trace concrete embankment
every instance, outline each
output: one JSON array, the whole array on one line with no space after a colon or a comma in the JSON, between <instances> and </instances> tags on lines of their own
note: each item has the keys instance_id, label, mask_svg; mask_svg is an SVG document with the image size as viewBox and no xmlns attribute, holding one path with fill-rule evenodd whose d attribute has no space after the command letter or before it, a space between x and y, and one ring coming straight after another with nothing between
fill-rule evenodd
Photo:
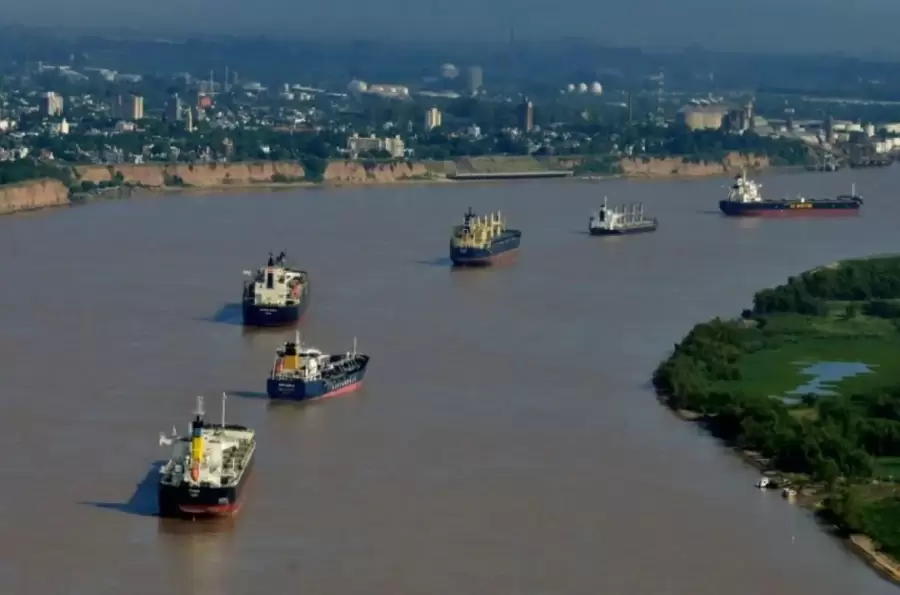
<instances>
[{"instance_id":1,"label":"concrete embankment","mask_svg":"<svg viewBox=\"0 0 900 595\"><path fill-rule=\"evenodd\" d=\"M4 214L60 206L69 204L69 190L63 183L53 179L38 179L0 186L0 214Z\"/></svg>"}]
</instances>

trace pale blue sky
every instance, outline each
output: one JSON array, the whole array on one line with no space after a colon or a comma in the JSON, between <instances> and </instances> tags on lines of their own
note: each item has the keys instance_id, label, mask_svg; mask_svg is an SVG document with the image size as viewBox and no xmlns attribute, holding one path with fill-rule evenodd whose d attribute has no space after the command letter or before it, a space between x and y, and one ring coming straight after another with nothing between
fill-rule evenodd
<instances>
[{"instance_id":1,"label":"pale blue sky","mask_svg":"<svg viewBox=\"0 0 900 595\"><path fill-rule=\"evenodd\" d=\"M555 38L571 34L622 45L684 45L695 42L708 47L739 50L838 51L867 51L880 49L900 54L900 37L895 33L900 22L900 0L622 0L614 3L607 0L315 0L42 0L38 2L6 0L0 21L42 25L117 25L144 28L172 27L183 31L273 33L280 35L416 39L505 39L511 26L520 38Z\"/></svg>"}]
</instances>

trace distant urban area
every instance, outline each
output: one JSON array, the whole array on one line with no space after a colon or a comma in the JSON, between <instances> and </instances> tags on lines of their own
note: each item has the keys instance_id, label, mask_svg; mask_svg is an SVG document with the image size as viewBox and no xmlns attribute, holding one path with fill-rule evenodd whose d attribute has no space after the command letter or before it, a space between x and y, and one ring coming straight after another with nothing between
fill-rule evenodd
<instances>
[{"instance_id":1,"label":"distant urban area","mask_svg":"<svg viewBox=\"0 0 900 595\"><path fill-rule=\"evenodd\" d=\"M350 55L327 71L309 74L273 71L270 61L280 59L275 48L258 52L259 76L244 55L235 58L241 69L227 63L228 51L216 51L216 42L191 40L172 50L173 42L156 40L128 42L95 38L58 40L42 54L19 36L3 40L15 59L3 65L0 92L0 184L53 174L55 164L221 163L251 161L299 161L307 181L319 181L329 162L336 159L371 162L456 160L484 156L524 156L570 158L569 164L585 173L615 174L622 159L645 160L679 156L686 162L720 162L730 153L763 156L773 165L791 165L823 170L889 164L900 149L900 90L885 89L877 77L888 80L896 67L860 80L873 66L860 65L849 78L858 81L826 95L809 89L814 84L796 77L797 88L766 86L749 74L746 88L727 63L724 77L696 58L697 48L665 59L675 65L646 73L651 59L628 71L608 57L604 68L573 68L570 80L540 80L539 73L515 76L536 50L532 47L486 52L483 64L466 55L466 62L432 59L433 51L421 52L405 73L397 69L391 79ZM178 51L198 62L195 46L211 56L209 68L187 72L176 69ZM166 64L148 64L144 53L167 49L172 70L165 73ZM822 57L820 69L847 70ZM88 190L95 183L67 180ZM754 68L739 60L740 68Z\"/></svg>"}]
</instances>

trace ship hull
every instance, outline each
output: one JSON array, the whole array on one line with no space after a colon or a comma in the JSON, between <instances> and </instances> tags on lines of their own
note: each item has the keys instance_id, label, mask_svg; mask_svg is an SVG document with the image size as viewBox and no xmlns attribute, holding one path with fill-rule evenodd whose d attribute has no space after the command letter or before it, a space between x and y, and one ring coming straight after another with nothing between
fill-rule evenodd
<instances>
[{"instance_id":1,"label":"ship hull","mask_svg":"<svg viewBox=\"0 0 900 595\"><path fill-rule=\"evenodd\" d=\"M175 486L160 483L158 495L159 513L161 517L174 518L215 517L231 517L237 514L243 505L246 492L245 488L251 474L255 456L251 458L239 481L235 486L223 487L196 487L185 483Z\"/></svg>"},{"instance_id":2,"label":"ship hull","mask_svg":"<svg viewBox=\"0 0 900 595\"><path fill-rule=\"evenodd\" d=\"M658 229L658 225L652 225L648 226L643 226L626 228L610 229L595 227L590 227L589 230L591 236L615 236L630 235L654 232Z\"/></svg>"},{"instance_id":3,"label":"ship hull","mask_svg":"<svg viewBox=\"0 0 900 595\"><path fill-rule=\"evenodd\" d=\"M251 300L245 299L242 304L243 326L262 327L271 327L284 326L297 323L307 311L310 299L310 292L308 281L304 286L300 301L296 304L283 306L267 305L257 305Z\"/></svg>"},{"instance_id":4,"label":"ship hull","mask_svg":"<svg viewBox=\"0 0 900 595\"><path fill-rule=\"evenodd\" d=\"M305 381L297 379L274 378L270 377L267 381L266 387L268 396L273 399L300 401L308 401L329 398L349 393L361 387L366 374L369 361L369 356L359 356L360 364L348 372L334 378Z\"/></svg>"},{"instance_id":5,"label":"ship hull","mask_svg":"<svg viewBox=\"0 0 900 595\"><path fill-rule=\"evenodd\" d=\"M839 200L795 201L769 201L749 203L744 203L733 201L723 200L719 202L720 211L727 216L743 216L747 217L776 216L831 215L845 215L857 213L863 202L859 199L853 199Z\"/></svg>"},{"instance_id":6,"label":"ship hull","mask_svg":"<svg viewBox=\"0 0 900 595\"><path fill-rule=\"evenodd\" d=\"M504 259L512 257L518 252L521 240L521 232L516 230L509 230L503 235L496 239L489 247L484 249L472 248L465 248L454 246L451 242L450 251L450 259L454 267L480 267L493 265Z\"/></svg>"}]
</instances>

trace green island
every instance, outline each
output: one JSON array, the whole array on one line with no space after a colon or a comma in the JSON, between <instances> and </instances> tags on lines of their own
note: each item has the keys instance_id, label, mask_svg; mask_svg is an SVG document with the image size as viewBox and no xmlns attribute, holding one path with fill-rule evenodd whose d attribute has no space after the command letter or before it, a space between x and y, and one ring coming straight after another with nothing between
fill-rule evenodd
<instances>
[{"instance_id":1,"label":"green island","mask_svg":"<svg viewBox=\"0 0 900 595\"><path fill-rule=\"evenodd\" d=\"M900 256L891 255L844 261L792 276L785 284L755 293L752 307L733 320L716 319L696 325L654 372L653 383L661 399L684 418L699 422L713 435L738 450L783 485L795 490L799 502L815 509L819 519L856 544L859 537L871 546L863 552L872 564L896 580L900 572L900 484Z\"/></svg>"}]
</instances>

